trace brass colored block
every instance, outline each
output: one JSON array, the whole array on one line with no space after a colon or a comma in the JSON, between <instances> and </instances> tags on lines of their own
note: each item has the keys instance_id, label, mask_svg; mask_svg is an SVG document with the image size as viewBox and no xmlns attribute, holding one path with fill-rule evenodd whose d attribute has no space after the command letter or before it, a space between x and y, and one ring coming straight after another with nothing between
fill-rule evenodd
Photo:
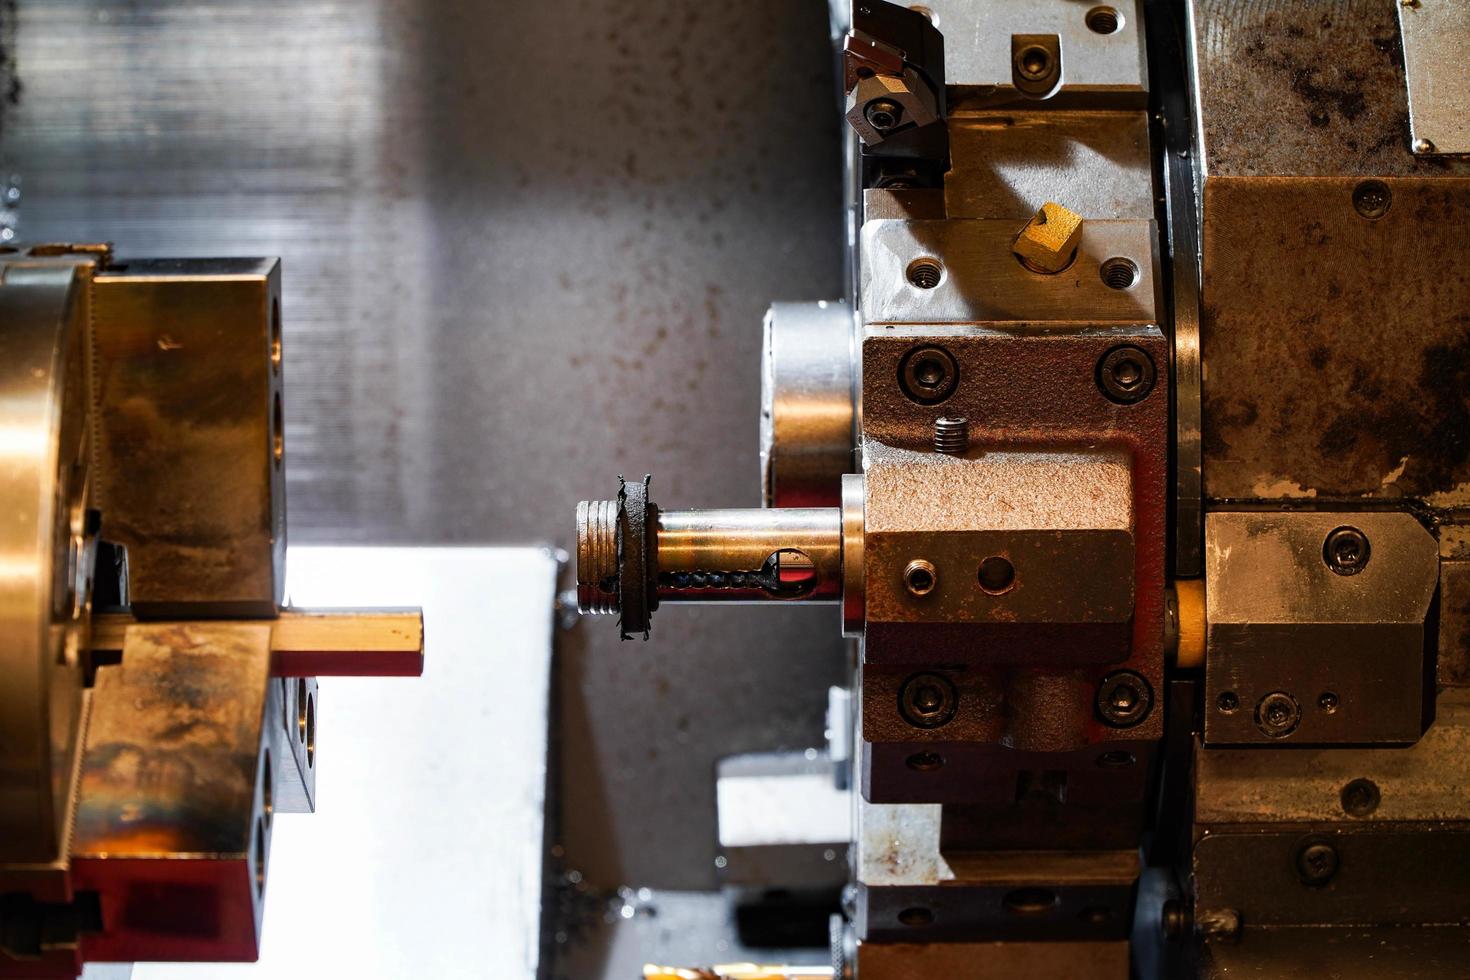
<instances>
[{"instance_id":1,"label":"brass colored block","mask_svg":"<svg viewBox=\"0 0 1470 980\"><path fill-rule=\"evenodd\" d=\"M278 262L264 259L135 261L97 275L91 292L96 499L103 518L102 537L127 547L131 606L139 618L254 617L275 615L282 595L285 529Z\"/></svg>"},{"instance_id":2,"label":"brass colored block","mask_svg":"<svg viewBox=\"0 0 1470 980\"><path fill-rule=\"evenodd\" d=\"M1013 243L1013 252L1035 271L1047 273L1058 273L1068 267L1072 261L1081 238L1083 221L1081 216L1057 203L1047 202L1030 220Z\"/></svg>"}]
</instances>

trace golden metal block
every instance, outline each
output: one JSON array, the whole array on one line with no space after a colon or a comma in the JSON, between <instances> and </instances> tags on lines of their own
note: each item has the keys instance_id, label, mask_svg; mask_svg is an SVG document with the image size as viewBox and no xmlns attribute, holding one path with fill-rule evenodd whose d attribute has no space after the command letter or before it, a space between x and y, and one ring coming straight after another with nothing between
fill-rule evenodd
<instances>
[{"instance_id":1,"label":"golden metal block","mask_svg":"<svg viewBox=\"0 0 1470 980\"><path fill-rule=\"evenodd\" d=\"M269 621L273 676L283 677L346 676L419 676L423 665L423 623L421 610L319 610L285 609L278 618ZM92 647L94 651L121 650L127 630L138 621L127 613L96 614L93 621Z\"/></svg>"},{"instance_id":2,"label":"golden metal block","mask_svg":"<svg viewBox=\"0 0 1470 980\"><path fill-rule=\"evenodd\" d=\"M1073 260L1082 234L1083 218L1076 213L1057 203L1047 202L1031 219L1015 240L1012 251L1032 270L1048 274L1061 272L1069 266Z\"/></svg>"},{"instance_id":3,"label":"golden metal block","mask_svg":"<svg viewBox=\"0 0 1470 980\"><path fill-rule=\"evenodd\" d=\"M285 527L278 261L267 259L137 261L97 273L91 290L96 494L107 540L127 546L131 607L141 618L274 616L282 595Z\"/></svg>"}]
</instances>

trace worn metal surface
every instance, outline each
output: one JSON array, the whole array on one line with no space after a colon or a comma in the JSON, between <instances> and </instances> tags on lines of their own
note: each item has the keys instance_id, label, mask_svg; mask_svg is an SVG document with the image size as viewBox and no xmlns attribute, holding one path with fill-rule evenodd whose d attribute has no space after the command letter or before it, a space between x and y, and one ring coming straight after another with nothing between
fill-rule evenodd
<instances>
[{"instance_id":1,"label":"worn metal surface","mask_svg":"<svg viewBox=\"0 0 1470 980\"><path fill-rule=\"evenodd\" d=\"M725 8L696 0L651 5L620 0L584 0L573 7L410 0L222 0L136 4L115 0L20 0L14 34L22 86L0 129L0 160L23 180L18 233L26 239L112 238L130 255L281 254L283 262L291 532L295 541L573 541L566 514L576 489L615 473L668 472L665 493L691 505L757 505L750 464L757 445L759 319L772 299L827 299L842 292L840 156L825 15L820 5L767 0ZM662 617L660 642L619 660L616 636L578 631L565 646L566 843L576 865L593 880L703 887L714 883L713 760L724 753L819 742L823 690L838 677L840 658L828 613L818 610L669 612ZM518 106L514 126L494 125L509 101ZM612 433L643 432L636 452ZM717 673L722 694L709 699L704 682Z\"/></svg>"},{"instance_id":2,"label":"worn metal surface","mask_svg":"<svg viewBox=\"0 0 1470 980\"><path fill-rule=\"evenodd\" d=\"M1196 845L1192 870L1196 886L1196 916L1201 909L1235 909L1250 932L1252 926L1327 924L1381 925L1462 924L1470 913L1464 878L1470 863L1470 831L1464 822L1425 824L1391 824L1381 829L1312 825L1264 830L1249 828L1206 834ZM1297 860L1304 846L1324 842L1336 852L1336 870L1324 883L1304 883Z\"/></svg>"},{"instance_id":3,"label":"worn metal surface","mask_svg":"<svg viewBox=\"0 0 1470 980\"><path fill-rule=\"evenodd\" d=\"M80 719L83 715L81 657L90 607L83 528L88 500L84 353L86 309L85 284L75 284L72 264L42 261L5 267L0 292L0 403L5 411L0 433L0 505L8 516L0 531L0 628L5 638L0 657L0 862L47 866L64 854Z\"/></svg>"},{"instance_id":4,"label":"worn metal surface","mask_svg":"<svg viewBox=\"0 0 1470 980\"><path fill-rule=\"evenodd\" d=\"M105 539L128 548L129 600L139 616L266 616L274 614L282 596L286 540L285 461L279 261L272 259L130 261L113 272L102 268L93 279L89 331L97 505L103 513Z\"/></svg>"},{"instance_id":5,"label":"worn metal surface","mask_svg":"<svg viewBox=\"0 0 1470 980\"><path fill-rule=\"evenodd\" d=\"M1192 54L1199 100L1203 185L1202 354L1210 372L1204 386L1204 493L1211 498L1418 497L1442 507L1465 501L1470 461L1458 435L1470 417L1466 392L1467 299L1459 262L1470 205L1470 163L1415 158L1410 147L1402 54L1394 2L1350 0L1308 4L1195 0ZM1366 218L1354 208L1354 191L1365 176L1383 180L1392 202L1380 218Z\"/></svg>"},{"instance_id":6,"label":"worn metal surface","mask_svg":"<svg viewBox=\"0 0 1470 980\"><path fill-rule=\"evenodd\" d=\"M1442 550L1440 569L1440 596L1437 662L1437 679L1440 684L1459 687L1470 686L1470 559L1445 555ZM1445 532L1451 529L1442 529L1442 545Z\"/></svg>"},{"instance_id":7,"label":"worn metal surface","mask_svg":"<svg viewBox=\"0 0 1470 980\"><path fill-rule=\"evenodd\" d=\"M946 83L957 90L954 101L1018 98L1012 79L1012 35L1057 35L1062 51L1061 95L1092 101L1129 101L1140 104L1146 98L1147 74L1139 0L1121 0L1111 6L1117 13L1115 31L1103 34L1089 26L1089 10L1098 5L1066 0L1038 0L1029 4L975 3L964 0L934 0L926 5L946 40Z\"/></svg>"},{"instance_id":8,"label":"worn metal surface","mask_svg":"<svg viewBox=\"0 0 1470 980\"><path fill-rule=\"evenodd\" d=\"M1461 59L1470 41L1470 8L1453 0L1418 0L1412 3L1398 3L1398 12L1403 44L1414 152L1420 154L1470 154L1470 77L1466 73Z\"/></svg>"},{"instance_id":9,"label":"worn metal surface","mask_svg":"<svg viewBox=\"0 0 1470 980\"><path fill-rule=\"evenodd\" d=\"M837 506L840 502L840 477L854 468L854 432L858 350L853 312L847 303L820 301L813 303L776 303L766 313L761 362L760 464L764 506Z\"/></svg>"},{"instance_id":10,"label":"worn metal surface","mask_svg":"<svg viewBox=\"0 0 1470 980\"><path fill-rule=\"evenodd\" d=\"M1310 3L1280 3L1275 0L1192 0L1192 64L1195 71L1204 166L1211 176L1398 176L1470 172L1467 163L1419 160L1411 153L1402 47L1395 3L1384 0L1322 0Z\"/></svg>"},{"instance_id":11,"label":"worn metal surface","mask_svg":"<svg viewBox=\"0 0 1470 980\"><path fill-rule=\"evenodd\" d=\"M1202 355L1208 371L1203 394L1204 488L1210 498L1418 498L1443 508L1470 501L1470 446L1462 437L1470 416L1470 281L1461 268L1470 206L1470 178L1385 180L1393 199L1386 214L1374 221L1362 217L1352 203L1356 179L1211 178L1204 185Z\"/></svg>"},{"instance_id":12,"label":"worn metal surface","mask_svg":"<svg viewBox=\"0 0 1470 980\"><path fill-rule=\"evenodd\" d=\"M1438 698L1435 723L1415 745L1406 749L1342 749L1279 751L1195 748L1195 819L1202 824L1345 822L1351 824L1412 821L1452 821L1464 817L1464 786L1470 782L1470 691L1459 689L1442 693ZM1360 807L1349 813L1344 801L1351 805L1350 784L1357 780L1371 780L1379 795L1371 809Z\"/></svg>"},{"instance_id":13,"label":"worn metal surface","mask_svg":"<svg viewBox=\"0 0 1470 980\"><path fill-rule=\"evenodd\" d=\"M1075 260L1065 271L1051 276L1027 270L1010 249L1030 215L1014 220L937 221L933 220L870 220L863 224L861 306L865 323L1013 323L1134 324L1156 322L1156 287L1154 275L1155 230L1151 221L1086 221ZM1103 264L1114 257L1131 261L1139 271L1130 286L1110 288L1103 280ZM938 262L944 271L936 286L924 289L910 280L910 269L923 258Z\"/></svg>"},{"instance_id":14,"label":"worn metal surface","mask_svg":"<svg viewBox=\"0 0 1470 980\"><path fill-rule=\"evenodd\" d=\"M1129 974L1129 946L1123 941L1102 942L887 943L861 943L857 952L857 965L864 980L929 980L933 977L964 977L968 980L999 980L1003 978L1064 976L1078 980L1124 980Z\"/></svg>"},{"instance_id":15,"label":"worn metal surface","mask_svg":"<svg viewBox=\"0 0 1470 980\"><path fill-rule=\"evenodd\" d=\"M1254 930L1237 942L1227 941L1210 944L1201 961L1200 980L1318 980L1325 975L1337 980L1436 980L1465 974L1470 950L1470 930L1452 926L1430 927L1328 928L1309 926Z\"/></svg>"},{"instance_id":16,"label":"worn metal surface","mask_svg":"<svg viewBox=\"0 0 1470 980\"><path fill-rule=\"evenodd\" d=\"M1423 730L1425 622L1437 581L1438 548L1433 537L1411 515L1400 513L1285 513L1215 512L1206 518L1206 608L1205 741L1210 744L1268 744L1273 742L1358 744L1414 742ZM1343 525L1360 529L1372 548L1361 571L1348 575L1335 573L1324 558L1324 541ZM1260 706L1279 693L1297 702L1300 720L1274 735L1262 730Z\"/></svg>"},{"instance_id":17,"label":"worn metal surface","mask_svg":"<svg viewBox=\"0 0 1470 980\"><path fill-rule=\"evenodd\" d=\"M251 960L257 954L274 820L274 780L286 759L271 759L282 709L279 686L270 681L270 625L194 623L128 626L121 663L98 669L80 781L71 863L77 889L99 892L106 930L81 937L84 957L94 960Z\"/></svg>"},{"instance_id":18,"label":"worn metal surface","mask_svg":"<svg viewBox=\"0 0 1470 980\"><path fill-rule=\"evenodd\" d=\"M866 488L864 553L868 662L922 661L1047 663L1045 644L1036 642L1038 632L1055 642L1072 630L1087 641L1069 646L1050 662L1069 663L1121 660L1126 656L1135 604L1135 557L1130 464L1125 453L974 451L961 458L884 446L869 439L865 444ZM904 584L904 566L919 557L935 565L933 589L917 597ZM1000 590L988 588L978 571L989 556L1010 562L1010 578Z\"/></svg>"}]
</instances>

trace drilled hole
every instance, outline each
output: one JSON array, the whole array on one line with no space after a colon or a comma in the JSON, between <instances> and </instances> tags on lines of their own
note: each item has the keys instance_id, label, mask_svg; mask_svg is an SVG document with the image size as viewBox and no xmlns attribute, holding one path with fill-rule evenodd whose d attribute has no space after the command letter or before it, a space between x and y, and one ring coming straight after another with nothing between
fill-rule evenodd
<instances>
[{"instance_id":1,"label":"drilled hole","mask_svg":"<svg viewBox=\"0 0 1470 980\"><path fill-rule=\"evenodd\" d=\"M283 407L281 395L278 391L274 396L272 415L272 454L274 466L278 469L282 466L284 455L284 428Z\"/></svg>"},{"instance_id":2,"label":"drilled hole","mask_svg":"<svg viewBox=\"0 0 1470 980\"><path fill-rule=\"evenodd\" d=\"M915 559L908 564L904 573L905 583L910 593L916 596L923 596L928 594L934 589L936 582L936 571L933 564L923 559Z\"/></svg>"},{"instance_id":3,"label":"drilled hole","mask_svg":"<svg viewBox=\"0 0 1470 980\"><path fill-rule=\"evenodd\" d=\"M270 753L268 749L264 754L262 770L262 811L268 828L273 820L273 776Z\"/></svg>"},{"instance_id":4,"label":"drilled hole","mask_svg":"<svg viewBox=\"0 0 1470 980\"><path fill-rule=\"evenodd\" d=\"M1001 595L1012 589L1015 582L1015 568L1008 559L998 556L993 556L985 559L979 567L978 578L981 589L991 595Z\"/></svg>"},{"instance_id":5,"label":"drilled hole","mask_svg":"<svg viewBox=\"0 0 1470 980\"><path fill-rule=\"evenodd\" d=\"M1117 290L1125 290L1131 288L1139 281L1139 268L1132 260L1124 257L1112 257L1102 263L1100 269L1100 275L1103 282L1110 288Z\"/></svg>"},{"instance_id":6,"label":"drilled hole","mask_svg":"<svg viewBox=\"0 0 1470 980\"><path fill-rule=\"evenodd\" d=\"M1017 915L1038 915L1050 912L1058 903L1058 897L1055 892L1044 888L1020 888L1007 893L1003 900L1003 905L1008 912Z\"/></svg>"},{"instance_id":7,"label":"drilled hole","mask_svg":"<svg viewBox=\"0 0 1470 980\"><path fill-rule=\"evenodd\" d=\"M944 758L936 752L922 752L911 755L906 761L907 767L916 771L927 772L939 770L944 766Z\"/></svg>"},{"instance_id":8,"label":"drilled hole","mask_svg":"<svg viewBox=\"0 0 1470 980\"><path fill-rule=\"evenodd\" d=\"M1221 693L1217 699L1217 708L1223 713L1231 713L1237 710L1239 706L1239 701L1238 696L1233 692L1227 691Z\"/></svg>"},{"instance_id":9,"label":"drilled hole","mask_svg":"<svg viewBox=\"0 0 1470 980\"><path fill-rule=\"evenodd\" d=\"M283 354L281 312L279 297L272 299L271 322L271 338L270 355L273 371L279 373L282 363Z\"/></svg>"},{"instance_id":10,"label":"drilled hole","mask_svg":"<svg viewBox=\"0 0 1470 980\"><path fill-rule=\"evenodd\" d=\"M1113 750L1101 754L1097 760L1097 765L1102 768L1116 769L1129 767L1137 763L1134 755L1126 751L1120 750Z\"/></svg>"},{"instance_id":11,"label":"drilled hole","mask_svg":"<svg viewBox=\"0 0 1470 980\"><path fill-rule=\"evenodd\" d=\"M1122 28L1123 18L1119 11L1110 6L1099 6L1093 8L1086 13L1085 21L1089 29L1100 35L1109 35L1117 33Z\"/></svg>"},{"instance_id":12,"label":"drilled hole","mask_svg":"<svg viewBox=\"0 0 1470 980\"><path fill-rule=\"evenodd\" d=\"M314 696L308 695L306 703L305 722L305 743L308 767L314 766L315 736Z\"/></svg>"},{"instance_id":13,"label":"drilled hole","mask_svg":"<svg viewBox=\"0 0 1470 980\"><path fill-rule=\"evenodd\" d=\"M922 258L914 260L907 268L907 277L911 284L918 288L925 289L933 289L940 284L943 274L943 268L938 260L930 258Z\"/></svg>"},{"instance_id":14,"label":"drilled hole","mask_svg":"<svg viewBox=\"0 0 1470 980\"><path fill-rule=\"evenodd\" d=\"M266 876L266 825L263 817L257 817L254 839L255 879L258 896L263 898Z\"/></svg>"},{"instance_id":15,"label":"drilled hole","mask_svg":"<svg viewBox=\"0 0 1470 980\"><path fill-rule=\"evenodd\" d=\"M912 907L902 910L898 915L899 921L906 926L915 927L929 926L934 921L933 913L926 907Z\"/></svg>"}]
</instances>

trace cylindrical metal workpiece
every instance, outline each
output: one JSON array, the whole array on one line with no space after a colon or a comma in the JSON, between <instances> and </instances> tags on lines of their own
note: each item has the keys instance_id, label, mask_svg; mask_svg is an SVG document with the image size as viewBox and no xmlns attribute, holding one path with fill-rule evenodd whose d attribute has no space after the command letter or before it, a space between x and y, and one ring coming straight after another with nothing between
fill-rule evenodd
<instances>
[{"instance_id":1,"label":"cylindrical metal workpiece","mask_svg":"<svg viewBox=\"0 0 1470 980\"><path fill-rule=\"evenodd\" d=\"M577 590L579 611L585 614L618 614L624 638L647 633L652 613L662 602L842 601L844 594L844 565L856 553L860 578L862 524L838 507L661 511L647 497L648 478L638 482L623 481L617 499L581 502L577 508Z\"/></svg>"},{"instance_id":2,"label":"cylindrical metal workpiece","mask_svg":"<svg viewBox=\"0 0 1470 980\"><path fill-rule=\"evenodd\" d=\"M842 586L842 531L838 508L779 508L670 511L659 514L656 524L656 595L659 601L722 601L747 602L796 599L838 601Z\"/></svg>"}]
</instances>

